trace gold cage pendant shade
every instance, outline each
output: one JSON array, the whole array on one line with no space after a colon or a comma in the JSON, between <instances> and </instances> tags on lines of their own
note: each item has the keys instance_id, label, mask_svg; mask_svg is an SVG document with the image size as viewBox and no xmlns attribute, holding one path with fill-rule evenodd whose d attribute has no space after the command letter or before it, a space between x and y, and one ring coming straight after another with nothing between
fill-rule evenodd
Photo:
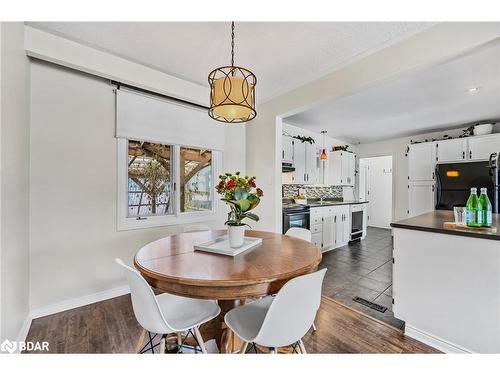
<instances>
[{"instance_id":1,"label":"gold cage pendant shade","mask_svg":"<svg viewBox=\"0 0 500 375\"><path fill-rule=\"evenodd\" d=\"M216 120L229 123L239 123L249 121L256 117L255 102L255 93L256 77L252 72L244 68L235 66L227 66L215 69L209 75L208 79L210 86L210 104L209 115Z\"/></svg>"},{"instance_id":2,"label":"gold cage pendant shade","mask_svg":"<svg viewBox=\"0 0 500 375\"><path fill-rule=\"evenodd\" d=\"M210 87L210 101L209 116L218 121L229 123L238 123L247 122L256 117L255 102L255 95L256 77L250 70L234 65L234 21L231 24L231 65L218 68L209 73L208 80Z\"/></svg>"}]
</instances>

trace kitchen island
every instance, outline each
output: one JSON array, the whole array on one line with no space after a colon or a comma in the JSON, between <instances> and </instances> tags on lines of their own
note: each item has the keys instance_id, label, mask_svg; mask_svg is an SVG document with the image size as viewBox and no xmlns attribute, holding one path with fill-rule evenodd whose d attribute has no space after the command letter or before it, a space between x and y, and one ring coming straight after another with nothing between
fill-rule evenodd
<instances>
[{"instance_id":1,"label":"kitchen island","mask_svg":"<svg viewBox=\"0 0 500 375\"><path fill-rule=\"evenodd\" d=\"M465 352L500 353L500 233L484 233L444 228L444 223L453 221L453 211L435 211L400 221L392 224L394 238L393 293L393 306L394 316L406 322L405 333L445 352ZM493 214L493 226L500 227L500 215Z\"/></svg>"}]
</instances>

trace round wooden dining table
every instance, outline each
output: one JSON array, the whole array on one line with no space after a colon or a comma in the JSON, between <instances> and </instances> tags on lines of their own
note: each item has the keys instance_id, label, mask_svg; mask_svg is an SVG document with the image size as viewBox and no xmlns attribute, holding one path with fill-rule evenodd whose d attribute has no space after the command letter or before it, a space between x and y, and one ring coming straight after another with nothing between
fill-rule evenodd
<instances>
[{"instance_id":1,"label":"round wooden dining table","mask_svg":"<svg viewBox=\"0 0 500 375\"><path fill-rule=\"evenodd\" d=\"M262 244L233 257L195 250L193 246L198 243L205 242L225 234L225 230L208 231L178 234L159 239L146 245L137 252L134 259L134 265L153 288L159 291L187 297L216 300L221 309L221 314L215 320L212 330L204 333L204 339L215 338L220 352L236 352L240 347L240 342L224 324L224 315L233 308L248 299L277 293L286 282L295 277L315 271L321 260L321 250L309 242L285 235L270 232L247 230L245 236L262 238Z\"/></svg>"}]
</instances>

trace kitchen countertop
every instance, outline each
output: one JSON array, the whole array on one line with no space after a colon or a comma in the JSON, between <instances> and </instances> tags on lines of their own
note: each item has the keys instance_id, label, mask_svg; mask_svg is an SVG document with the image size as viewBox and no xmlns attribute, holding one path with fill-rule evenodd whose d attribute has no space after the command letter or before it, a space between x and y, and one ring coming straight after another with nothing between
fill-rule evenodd
<instances>
[{"instance_id":1,"label":"kitchen countertop","mask_svg":"<svg viewBox=\"0 0 500 375\"><path fill-rule=\"evenodd\" d=\"M365 201L354 200L350 201L325 201L321 203L317 201L308 202L308 206L312 208L328 206L344 205L348 205L361 204L368 203L368 201Z\"/></svg>"},{"instance_id":2,"label":"kitchen countertop","mask_svg":"<svg viewBox=\"0 0 500 375\"><path fill-rule=\"evenodd\" d=\"M424 214L411 218L399 221L391 224L391 227L398 228L439 233L444 234L480 238L500 241L500 233L490 233L469 231L457 229L446 228L442 227L444 222L454 222L454 216L453 211L443 210L437 210L432 212ZM493 214L493 226L499 228L500 224L500 214Z\"/></svg>"}]
</instances>

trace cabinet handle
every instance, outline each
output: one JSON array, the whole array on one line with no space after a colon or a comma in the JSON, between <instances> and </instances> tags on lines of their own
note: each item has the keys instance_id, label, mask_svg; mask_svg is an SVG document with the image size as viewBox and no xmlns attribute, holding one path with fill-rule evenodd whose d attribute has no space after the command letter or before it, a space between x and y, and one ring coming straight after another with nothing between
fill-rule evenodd
<instances>
[{"instance_id":1,"label":"cabinet handle","mask_svg":"<svg viewBox=\"0 0 500 375\"><path fill-rule=\"evenodd\" d=\"M432 172L432 178L434 181L435 176L435 172Z\"/></svg>"},{"instance_id":2,"label":"cabinet handle","mask_svg":"<svg viewBox=\"0 0 500 375\"><path fill-rule=\"evenodd\" d=\"M284 150L282 150L282 159L284 159Z\"/></svg>"},{"instance_id":3,"label":"cabinet handle","mask_svg":"<svg viewBox=\"0 0 500 375\"><path fill-rule=\"evenodd\" d=\"M470 150L469 153L469 158L472 159L472 150Z\"/></svg>"},{"instance_id":4,"label":"cabinet handle","mask_svg":"<svg viewBox=\"0 0 500 375\"><path fill-rule=\"evenodd\" d=\"M432 185L432 192L434 192L435 188L434 189L434 185Z\"/></svg>"},{"instance_id":5,"label":"cabinet handle","mask_svg":"<svg viewBox=\"0 0 500 375\"><path fill-rule=\"evenodd\" d=\"M465 159L465 151L463 151L462 154L462 158Z\"/></svg>"}]
</instances>

